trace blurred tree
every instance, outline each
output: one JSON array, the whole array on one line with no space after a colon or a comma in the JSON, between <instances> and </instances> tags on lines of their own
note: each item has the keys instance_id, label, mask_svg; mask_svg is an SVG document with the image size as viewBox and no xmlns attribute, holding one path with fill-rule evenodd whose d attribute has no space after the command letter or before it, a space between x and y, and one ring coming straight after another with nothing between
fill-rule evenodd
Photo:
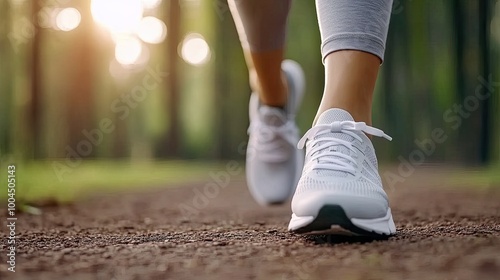
<instances>
[{"instance_id":1,"label":"blurred tree","mask_svg":"<svg viewBox=\"0 0 500 280\"><path fill-rule=\"evenodd\" d=\"M492 75L492 70L490 66L490 38L491 11L494 6L494 2L484 0L486 1L478 1L479 8L478 11L479 29L478 38L479 42L480 70L480 75L488 80L488 76ZM491 136L495 134L491 132L492 128L491 123L491 118L495 116L491 112L492 105L493 103L491 98L490 98L483 101L480 105L481 114L480 116L481 124L480 129L478 151L480 164L486 164L492 158L491 153L492 153L491 144Z\"/></svg>"},{"instance_id":2,"label":"blurred tree","mask_svg":"<svg viewBox=\"0 0 500 280\"><path fill-rule=\"evenodd\" d=\"M156 89L151 90L149 98L122 120L108 105L133 89L147 73L141 66L131 69L118 65L118 72L110 75L115 43L109 34L95 27L88 0L71 0L49 4L40 0L28 1L0 1L0 153L21 153L27 158L40 158L66 155L66 145L77 151L85 137L81 131L98 127L98 120L108 116L117 127L98 148L93 147L87 156L126 157L147 158L151 153L158 158L243 158L247 138L249 85L243 55L226 0L206 1L164 0L159 8L146 9L143 16L162 16L168 28L166 43L154 46L143 42L143 47L152 50L148 67L157 68L156 61L160 61L159 69L168 71L170 76ZM443 114L475 93L479 77L500 81L498 57L500 38L500 5L498 0L471 1L467 0L439 1L421 1L403 0L395 1L384 62L376 90L374 108L374 123L394 137L393 143L376 140L380 158L394 161L400 156L406 158L418 148L414 141L429 138L433 128L444 128L448 137L446 142L437 146L435 151L426 157L427 161L448 161L456 163L481 164L500 159L500 128L498 124L500 101L497 88L489 99L480 103L462 122L457 130L443 118ZM297 60L305 70L307 82L306 98L297 118L302 132L310 127L323 91L324 74L319 47L320 43L314 3L308 1L295 1L290 15L287 57ZM50 27L41 28L35 20L42 5L52 11L72 6L81 12L81 24L70 32L58 31ZM192 65L181 59L182 38L190 33L200 33L210 47L210 59L206 64ZM23 43L14 45L8 40L11 34L19 35ZM80 146L79 154L85 156L87 147ZM32 23L36 32L29 32Z\"/></svg>"},{"instance_id":3,"label":"blurred tree","mask_svg":"<svg viewBox=\"0 0 500 280\"><path fill-rule=\"evenodd\" d=\"M42 70L41 65L42 31L37 20L33 20L32 22L34 30L31 46L31 59L27 68L31 70L30 76L31 86L31 94L29 111L27 120L29 120L28 138L31 142L29 146L32 148L32 153L34 158L42 158L43 154L42 139L41 135L43 127L42 124L42 113L41 115L42 106L41 102L43 98L43 88L41 84L42 80L41 74ZM31 19L37 19L41 8L41 0L34 0L32 3Z\"/></svg>"},{"instance_id":4,"label":"blurred tree","mask_svg":"<svg viewBox=\"0 0 500 280\"><path fill-rule=\"evenodd\" d=\"M0 16L3 20L0 21L0 158L12 152L9 139L11 127L11 122L12 102L13 80L11 68L12 61L12 52L11 43L9 40L9 35L11 31L11 9L9 1L0 1Z\"/></svg>"},{"instance_id":5,"label":"blurred tree","mask_svg":"<svg viewBox=\"0 0 500 280\"><path fill-rule=\"evenodd\" d=\"M93 22L89 3L86 1L75 1L75 7L81 12L81 21L80 26L73 31L71 43L68 53L67 65L65 71L59 71L62 79L67 73L65 88L66 100L65 104L66 108L68 139L68 145L73 149L78 152L79 156L85 157L93 154L95 148L83 145L84 136L82 133L84 129L89 130L97 126L93 123L95 105L93 95L97 94L94 90L94 54L95 56L94 43L95 39L94 34Z\"/></svg>"},{"instance_id":6,"label":"blurred tree","mask_svg":"<svg viewBox=\"0 0 500 280\"><path fill-rule=\"evenodd\" d=\"M218 158L242 158L244 153L239 147L245 146L246 136L246 128L248 121L247 105L251 91L248 85L247 73L242 49L240 45L238 36L229 10L227 8L225 12L217 23L217 30L215 42L216 48L215 67L217 83L215 87L215 103L217 115L216 120L217 155ZM228 7L226 2L219 2L222 3ZM227 65L231 65L231 69L228 69Z\"/></svg>"},{"instance_id":7,"label":"blurred tree","mask_svg":"<svg viewBox=\"0 0 500 280\"><path fill-rule=\"evenodd\" d=\"M166 93L168 96L165 107L168 113L169 125L169 129L165 139L159 142L158 154L162 157L178 157L180 154L180 122L179 118L180 96L180 85L179 87L181 76L179 70L179 61L178 48L180 41L181 19L181 12L179 0L170 0L168 7L168 20L167 24L168 28L167 47L167 70L169 73Z\"/></svg>"},{"instance_id":8,"label":"blurred tree","mask_svg":"<svg viewBox=\"0 0 500 280\"><path fill-rule=\"evenodd\" d=\"M462 124L458 127L459 133L460 153L464 162L470 164L477 164L486 163L489 152L489 127L488 123L489 113L489 99L482 101L476 100L477 106L472 103L468 102L469 96L473 96L476 88L479 82L479 77L487 77L490 72L489 67L489 51L487 37L490 22L487 10L488 1L478 1L454 0L454 20L456 28L456 32L457 66L456 71L458 87L457 103L461 106L464 111L462 120Z\"/></svg>"}]
</instances>

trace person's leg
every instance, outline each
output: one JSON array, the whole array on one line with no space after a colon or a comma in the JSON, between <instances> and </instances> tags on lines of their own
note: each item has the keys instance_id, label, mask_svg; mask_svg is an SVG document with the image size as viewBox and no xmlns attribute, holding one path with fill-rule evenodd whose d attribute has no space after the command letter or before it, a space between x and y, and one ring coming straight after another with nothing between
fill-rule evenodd
<instances>
[{"instance_id":1,"label":"person's leg","mask_svg":"<svg viewBox=\"0 0 500 280\"><path fill-rule=\"evenodd\" d=\"M371 1L361 0L316 0L317 11L322 41L322 55L325 66L325 87L323 97L318 111L315 120L326 110L330 108L340 108L350 112L355 121L361 121L371 124L371 112L373 92L380 64L383 58L392 4L392 0L375 0Z\"/></svg>"},{"instance_id":2,"label":"person's leg","mask_svg":"<svg viewBox=\"0 0 500 280\"><path fill-rule=\"evenodd\" d=\"M370 126L372 97L379 66L382 61L388 29L392 0L316 0L322 43L322 52L326 76L324 95L313 126L299 142L299 148L307 148L304 168L292 201L293 214L288 230L299 233L327 234L348 232L359 235L376 236L395 234L396 229L392 216L387 196L383 189L382 182L378 172L378 164L374 149L368 135L378 136L391 140L383 131Z\"/></svg>"},{"instance_id":3,"label":"person's leg","mask_svg":"<svg viewBox=\"0 0 500 280\"><path fill-rule=\"evenodd\" d=\"M240 37L249 71L251 88L254 92L258 93L260 101L266 105L277 107L284 107L287 100L287 84L285 76L282 72L281 66L283 58L285 44L287 16L290 9L291 0L229 0L230 8Z\"/></svg>"},{"instance_id":4,"label":"person's leg","mask_svg":"<svg viewBox=\"0 0 500 280\"><path fill-rule=\"evenodd\" d=\"M229 0L230 5L243 48L250 76L250 82L253 92L250 98L249 112L250 117L249 138L246 157L246 174L247 184L251 193L257 202L264 205L283 203L290 197L295 187L303 165L303 153L295 148L299 138L298 129L295 123L295 116L304 92L304 75L300 66L295 62L288 60L283 60L287 17L290 8L291 0Z\"/></svg>"},{"instance_id":5,"label":"person's leg","mask_svg":"<svg viewBox=\"0 0 500 280\"><path fill-rule=\"evenodd\" d=\"M351 50L343 50L331 53L325 58L325 87L322 99L315 120L316 121L321 114L328 109L333 108L340 108L350 112L355 121L362 121L371 124L372 101L374 88L379 68L380 62L379 58L372 54L364 52Z\"/></svg>"}]
</instances>

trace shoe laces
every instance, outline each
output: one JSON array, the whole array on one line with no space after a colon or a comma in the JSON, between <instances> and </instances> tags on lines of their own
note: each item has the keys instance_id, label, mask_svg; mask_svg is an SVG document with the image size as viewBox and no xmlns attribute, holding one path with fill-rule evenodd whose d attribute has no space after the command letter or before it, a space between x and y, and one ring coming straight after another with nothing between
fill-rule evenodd
<instances>
[{"instance_id":1,"label":"shoe laces","mask_svg":"<svg viewBox=\"0 0 500 280\"><path fill-rule=\"evenodd\" d=\"M365 122L343 121L335 121L330 124L320 124L315 126L308 130L298 143L297 147L302 150L307 143L306 157L311 162L318 161L312 168L335 171L343 171L355 175L358 166L356 161L352 156L360 151L353 145L354 141L347 141L328 134L337 133L345 133L362 143L363 139L359 136L357 132L363 132L375 136L385 138L391 142L392 138L379 129L369 126ZM351 153L343 153L339 151L338 146L343 146L348 149Z\"/></svg>"},{"instance_id":2,"label":"shoe laces","mask_svg":"<svg viewBox=\"0 0 500 280\"><path fill-rule=\"evenodd\" d=\"M248 134L256 137L257 142L252 148L260 160L267 162L281 162L288 159L297 142L298 129L294 122L288 119L284 124L278 126L274 126L259 122L252 123L248 130Z\"/></svg>"}]
</instances>

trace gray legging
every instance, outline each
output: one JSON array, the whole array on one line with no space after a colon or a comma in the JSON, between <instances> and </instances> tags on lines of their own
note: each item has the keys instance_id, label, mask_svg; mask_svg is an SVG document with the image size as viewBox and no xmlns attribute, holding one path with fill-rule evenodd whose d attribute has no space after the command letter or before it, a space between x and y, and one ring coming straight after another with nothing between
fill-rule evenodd
<instances>
[{"instance_id":1,"label":"gray legging","mask_svg":"<svg viewBox=\"0 0 500 280\"><path fill-rule=\"evenodd\" d=\"M371 53L383 60L392 4L393 0L316 0L316 5L322 42L321 50L323 59L332 52L340 50L358 50ZM286 25L287 18L290 8L291 0L228 0L243 46L253 52L269 51L283 48L285 43Z\"/></svg>"}]
</instances>

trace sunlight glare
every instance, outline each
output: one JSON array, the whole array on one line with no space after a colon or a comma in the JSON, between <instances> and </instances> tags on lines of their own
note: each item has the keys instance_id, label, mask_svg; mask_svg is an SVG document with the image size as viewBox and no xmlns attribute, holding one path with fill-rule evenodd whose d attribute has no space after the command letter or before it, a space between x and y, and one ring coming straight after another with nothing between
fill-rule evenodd
<instances>
[{"instance_id":1,"label":"sunlight glare","mask_svg":"<svg viewBox=\"0 0 500 280\"><path fill-rule=\"evenodd\" d=\"M116 43L115 50L115 57L118 62L123 65L130 65L138 63L138 62L141 57L142 52L143 48L141 41L135 38L122 38Z\"/></svg>"},{"instance_id":2,"label":"sunlight glare","mask_svg":"<svg viewBox=\"0 0 500 280\"><path fill-rule=\"evenodd\" d=\"M136 31L142 18L144 10L141 0L92 0L91 5L91 10L94 20L105 27L112 32L119 33L132 33Z\"/></svg>"},{"instance_id":3,"label":"sunlight glare","mask_svg":"<svg viewBox=\"0 0 500 280\"><path fill-rule=\"evenodd\" d=\"M210 49L207 43L203 37L199 34L193 34L193 33L186 36L182 43L181 56L187 63L194 65L200 65L206 63L210 58Z\"/></svg>"},{"instance_id":4,"label":"sunlight glare","mask_svg":"<svg viewBox=\"0 0 500 280\"><path fill-rule=\"evenodd\" d=\"M143 5L144 9L153 9L157 7L161 4L162 0L141 0Z\"/></svg>"},{"instance_id":5,"label":"sunlight glare","mask_svg":"<svg viewBox=\"0 0 500 280\"><path fill-rule=\"evenodd\" d=\"M55 27L59 30L66 31L70 31L78 27L81 21L81 15L79 11L77 9L73 8L64 8L57 13L55 23L57 23Z\"/></svg>"},{"instance_id":6,"label":"sunlight glare","mask_svg":"<svg viewBox=\"0 0 500 280\"><path fill-rule=\"evenodd\" d=\"M156 44L161 43L165 38L167 33L167 29L165 23L156 17L149 16L143 18L139 26L137 33L140 39L147 43Z\"/></svg>"}]
</instances>

